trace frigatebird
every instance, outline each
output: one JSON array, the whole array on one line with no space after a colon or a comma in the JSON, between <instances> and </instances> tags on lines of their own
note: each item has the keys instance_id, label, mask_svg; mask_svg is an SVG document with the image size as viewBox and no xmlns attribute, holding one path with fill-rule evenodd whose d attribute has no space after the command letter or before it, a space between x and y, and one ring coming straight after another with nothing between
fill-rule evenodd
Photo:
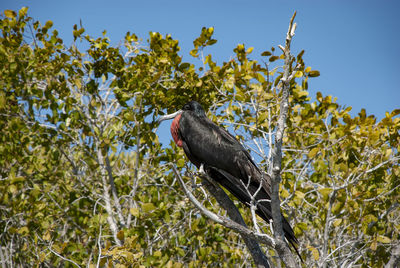
<instances>
[{"instance_id":1,"label":"frigatebird","mask_svg":"<svg viewBox=\"0 0 400 268\"><path fill-rule=\"evenodd\" d=\"M159 122L165 120L174 118L170 130L175 143L180 147L182 147L189 160L198 168L203 168L209 176L220 184L248 207L255 201L256 207L256 214L269 224L272 219L271 201L271 179L266 173L262 172L252 159L250 154L235 137L223 128L218 126L207 117L203 108L197 101L190 101L184 105L182 109L172 114L165 115L159 118ZM282 224L285 237L293 247L301 260L301 257L296 246L298 242L290 225L282 214Z\"/></svg>"}]
</instances>

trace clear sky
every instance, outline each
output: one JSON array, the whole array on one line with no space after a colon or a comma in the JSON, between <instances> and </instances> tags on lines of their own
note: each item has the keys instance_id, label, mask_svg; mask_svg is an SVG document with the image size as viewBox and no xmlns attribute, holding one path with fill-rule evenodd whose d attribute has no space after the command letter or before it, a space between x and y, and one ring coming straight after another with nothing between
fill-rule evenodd
<instances>
[{"instance_id":1,"label":"clear sky","mask_svg":"<svg viewBox=\"0 0 400 268\"><path fill-rule=\"evenodd\" d=\"M381 119L386 112L400 107L400 92L398 75L400 77L400 21L399 17L400 1L396 0L330 0L303 0L245 1L229 0L177 1L173 0L165 1L146 0L114 1L95 0L79 1L75 0L65 1L0 0L0 8L2 12L6 9L17 10L23 6L28 6L30 16L44 23L48 20L52 21L67 45L72 42L72 27L81 21L87 33L95 37L101 35L102 30L107 30L107 34L111 39L112 44L118 44L127 31L135 33L146 41L149 31L156 31L162 34L170 33L174 38L179 40L184 60L190 61L188 53L193 47L192 41L198 36L203 26L213 26L218 43L208 50L220 64L234 55L233 48L240 43L254 47L253 58L260 59L259 54L263 51L283 43L291 15L297 10L296 22L298 26L292 47L294 55L303 49L306 51L304 58L306 65L321 71L321 76L310 81L309 88L312 97L318 90L324 94L338 97L339 104L353 107L352 115L356 115L361 108L366 108L368 114L374 114Z\"/></svg>"}]
</instances>

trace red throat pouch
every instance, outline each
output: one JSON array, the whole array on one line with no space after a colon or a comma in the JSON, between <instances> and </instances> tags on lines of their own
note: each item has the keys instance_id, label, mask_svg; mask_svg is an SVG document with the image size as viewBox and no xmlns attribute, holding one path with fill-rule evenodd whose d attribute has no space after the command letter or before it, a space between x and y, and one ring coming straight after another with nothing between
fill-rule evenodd
<instances>
[{"instance_id":1,"label":"red throat pouch","mask_svg":"<svg viewBox=\"0 0 400 268\"><path fill-rule=\"evenodd\" d=\"M178 131L179 129L179 123L181 116L181 114L180 114L176 116L173 121L170 128L171 134L174 140L174 142L178 145L176 146L182 147L182 142L184 142L180 139Z\"/></svg>"}]
</instances>

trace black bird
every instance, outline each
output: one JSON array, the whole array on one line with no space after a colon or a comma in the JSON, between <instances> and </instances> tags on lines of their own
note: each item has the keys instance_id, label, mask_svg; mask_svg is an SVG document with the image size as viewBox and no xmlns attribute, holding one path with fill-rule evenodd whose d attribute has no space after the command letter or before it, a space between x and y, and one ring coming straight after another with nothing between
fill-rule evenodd
<instances>
[{"instance_id":1,"label":"black bird","mask_svg":"<svg viewBox=\"0 0 400 268\"><path fill-rule=\"evenodd\" d=\"M245 205L250 206L253 195L257 205L256 213L269 224L272 217L270 200L271 186L271 178L265 173L261 171L251 157L249 153L240 143L237 139L224 129L218 126L206 117L205 111L199 103L194 100L185 104L182 109L174 113L160 117L159 122L169 119L174 119L171 125L171 134L177 146L182 147L189 160L198 168L202 165L207 174L229 191ZM282 220L283 230L286 238L293 247L301 260L301 257L296 246L298 242L290 225L286 219L282 216Z\"/></svg>"}]
</instances>

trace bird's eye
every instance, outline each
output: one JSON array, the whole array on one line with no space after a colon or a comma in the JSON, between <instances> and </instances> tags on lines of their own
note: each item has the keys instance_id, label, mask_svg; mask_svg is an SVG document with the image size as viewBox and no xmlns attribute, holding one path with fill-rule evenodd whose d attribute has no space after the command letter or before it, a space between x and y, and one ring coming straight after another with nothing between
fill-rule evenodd
<instances>
[{"instance_id":1,"label":"bird's eye","mask_svg":"<svg viewBox=\"0 0 400 268\"><path fill-rule=\"evenodd\" d=\"M190 108L191 107L187 104L185 105L184 105L183 109L185 110L189 110Z\"/></svg>"}]
</instances>

